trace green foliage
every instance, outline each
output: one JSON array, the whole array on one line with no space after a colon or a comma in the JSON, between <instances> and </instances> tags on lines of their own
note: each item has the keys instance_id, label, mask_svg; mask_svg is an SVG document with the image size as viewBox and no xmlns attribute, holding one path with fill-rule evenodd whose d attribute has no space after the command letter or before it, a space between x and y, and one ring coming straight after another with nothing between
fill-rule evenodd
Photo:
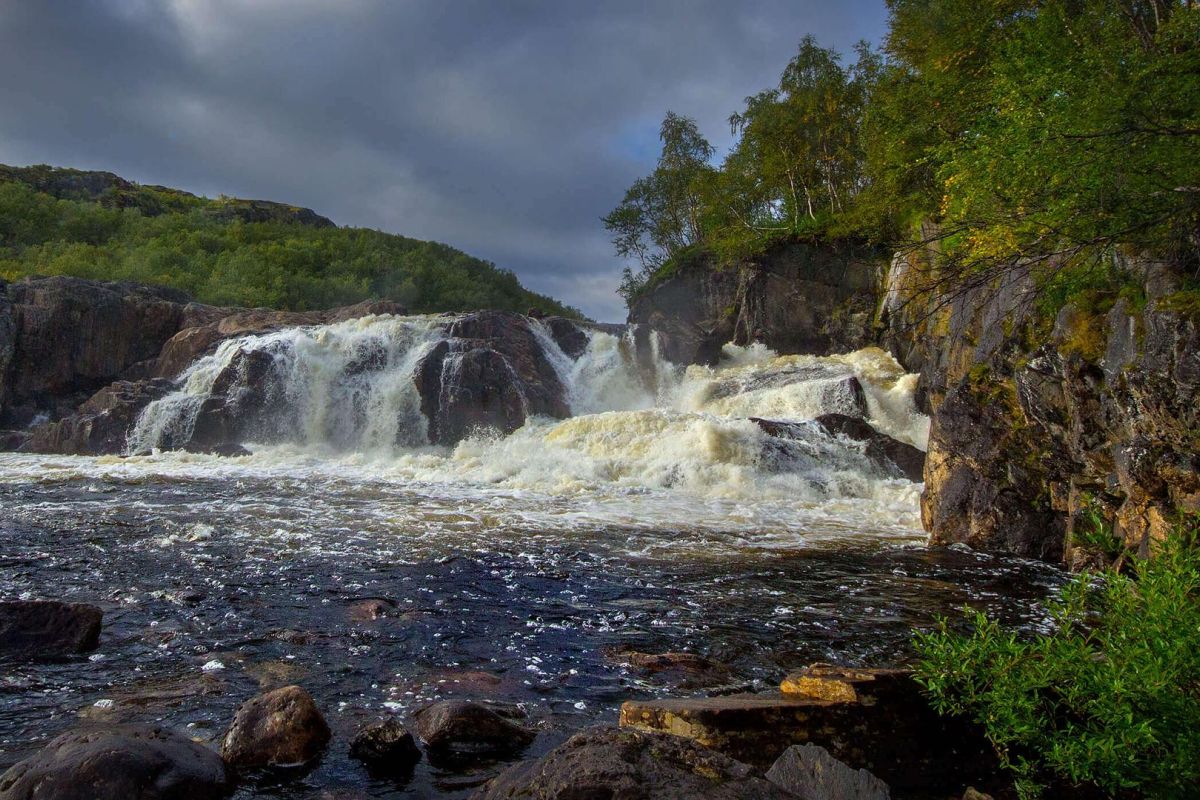
<instances>
[{"instance_id":1,"label":"green foliage","mask_svg":"<svg viewBox=\"0 0 1200 800\"><path fill-rule=\"evenodd\" d=\"M1100 575L1079 575L1049 608L1052 630L1029 638L1005 629L981 612L968 612L969 634L956 633L945 620L933 632L916 634L917 676L939 713L967 715L982 725L1004 764L1013 773L1022 797L1033 798L1052 785L1094 786L1109 796L1139 796L1161 800L1193 798L1200 783L1200 620L1200 522L1191 517L1147 560L1135 560L1128 575L1109 570Z\"/></svg>"},{"instance_id":2,"label":"green foliage","mask_svg":"<svg viewBox=\"0 0 1200 800\"><path fill-rule=\"evenodd\" d=\"M689 174L704 178L688 182L693 212L687 242L708 248L718 266L736 263L766 250L780 239L851 236L881 244L931 236L940 243L937 285L983 285L1011 270L1111 260L1119 254L1148 254L1200 275L1200 157L1200 3L1175 0L888 0L890 27L882 54L860 44L855 63L845 68L838 54L806 37L776 86L751 96L730 121L738 140L718 170L695 160ZM656 213L642 198L654 177L640 181L606 222L624 224ZM647 273L632 274L623 291L627 298L644 286ZM645 254L618 236L617 253L623 257ZM650 273L674 252L668 246L648 268Z\"/></svg>"},{"instance_id":3,"label":"green foliage","mask_svg":"<svg viewBox=\"0 0 1200 800\"><path fill-rule=\"evenodd\" d=\"M966 263L986 265L1022 257L1102 252L1120 244L1181 261L1195 256L1193 237L1200 207L1200 162L1194 155L1200 136L1200 6L1168 0L994 0L982 4L960 0L891 0L892 19L887 48L892 57L894 86L904 95L893 100L919 117L925 134L917 152L880 150L879 172L889 175L913 165L922 175L924 213L940 220L945 231L966 233L947 253Z\"/></svg>"},{"instance_id":4,"label":"green foliage","mask_svg":"<svg viewBox=\"0 0 1200 800\"><path fill-rule=\"evenodd\" d=\"M662 149L657 166L652 174L636 181L627 192L620 205L603 219L619 257L638 260L640 267L638 273L626 267L619 292L628 300L640 291L650 277L671 258L701 240L702 196L713 169L707 164L715 149L699 132L694 120L668 112L659 130Z\"/></svg>"},{"instance_id":5,"label":"green foliage","mask_svg":"<svg viewBox=\"0 0 1200 800\"><path fill-rule=\"evenodd\" d=\"M298 310L330 307L374 298L398 301L414 312L496 308L523 312L531 308L578 317L580 313L522 287L514 274L442 244L416 240L372 230L300 224L306 212L291 207L226 198L207 200L167 189L122 183L98 193L46 185L55 179L84 174L48 168L22 171L0 168L0 277L13 280L28 276L68 275L105 280L128 280L181 288L201 301L219 305L260 306Z\"/></svg>"}]
</instances>

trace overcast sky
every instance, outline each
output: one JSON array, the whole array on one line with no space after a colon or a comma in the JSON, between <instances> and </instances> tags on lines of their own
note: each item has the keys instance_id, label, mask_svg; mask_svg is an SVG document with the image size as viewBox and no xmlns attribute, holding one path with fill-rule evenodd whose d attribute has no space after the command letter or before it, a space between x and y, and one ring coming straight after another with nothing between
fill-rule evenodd
<instances>
[{"instance_id":1,"label":"overcast sky","mask_svg":"<svg viewBox=\"0 0 1200 800\"><path fill-rule=\"evenodd\" d=\"M137 182L169 185L210 196L222 194L306 205L338 222L445 242L514 270L525 285L573 304L599 320L623 319L624 309L615 291L621 269L599 218L618 203L627 185L651 169L658 152L657 128L666 109L696 118L714 145L728 146L727 118L747 95L773 84L806 32L846 53L859 38L879 42L887 19L882 0L541 0L14 0L0 0L0 164L42 163L112 171Z\"/></svg>"}]
</instances>

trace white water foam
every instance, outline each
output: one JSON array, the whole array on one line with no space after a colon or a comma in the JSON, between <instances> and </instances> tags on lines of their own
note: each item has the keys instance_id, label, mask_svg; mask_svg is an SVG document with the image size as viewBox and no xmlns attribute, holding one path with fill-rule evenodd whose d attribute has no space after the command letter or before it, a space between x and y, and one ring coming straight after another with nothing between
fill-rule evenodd
<instances>
[{"instance_id":1,"label":"white water foam","mask_svg":"<svg viewBox=\"0 0 1200 800\"><path fill-rule=\"evenodd\" d=\"M379 492L420 491L437 507L457 514L486 505L485 518L504 525L666 525L752 531L763 537L824 530L839 538L853 531L893 531L918 536L917 499L921 486L887 475L867 459L860 444L827 436L814 425L796 425L784 451L748 417L802 421L855 404L848 383L854 377L862 386L868 419L879 431L924 448L929 421L915 410L912 395L915 383L886 352L874 348L832 357L779 356L761 345L727 346L720 366L677 368L652 353L649 365L637 363L632 337L591 330L586 350L577 360L566 356L540 322L531 329L564 385L573 417L563 420L533 418L510 436L480 435L450 447L429 446L412 371L444 333L447 318L382 316L232 339L187 369L177 391L148 406L129 437L129 458L2 457L0 475L33 471L45 480L69 480L84 476L137 481L151 477L259 479L397 487ZM172 441L186 440L201 404L211 395L219 374L250 350L270 355L289 423L271 441L245 442L252 455L227 459L162 450ZM383 503L391 520L410 518L412 511Z\"/></svg>"}]
</instances>

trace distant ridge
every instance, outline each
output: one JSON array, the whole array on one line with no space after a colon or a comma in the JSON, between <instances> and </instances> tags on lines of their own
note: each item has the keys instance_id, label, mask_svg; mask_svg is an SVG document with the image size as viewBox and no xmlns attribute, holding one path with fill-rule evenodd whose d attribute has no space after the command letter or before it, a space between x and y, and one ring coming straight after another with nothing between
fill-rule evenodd
<instances>
[{"instance_id":1,"label":"distant ridge","mask_svg":"<svg viewBox=\"0 0 1200 800\"><path fill-rule=\"evenodd\" d=\"M24 167L0 165L0 278L11 280L34 276L66 275L103 280L128 280L180 289L207 304L301 310L329 308L369 300L389 300L418 313L496 309L583 317L579 311L522 286L514 273L446 245L362 228L343 227L310 209L279 202L224 197L210 199L171 187L137 184L113 173L36 165Z\"/></svg>"}]
</instances>

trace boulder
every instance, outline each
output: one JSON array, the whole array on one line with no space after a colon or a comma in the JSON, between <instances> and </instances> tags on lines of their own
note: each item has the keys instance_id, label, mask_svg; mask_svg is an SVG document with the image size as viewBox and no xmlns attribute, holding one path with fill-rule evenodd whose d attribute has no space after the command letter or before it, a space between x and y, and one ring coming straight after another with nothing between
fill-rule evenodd
<instances>
[{"instance_id":1,"label":"boulder","mask_svg":"<svg viewBox=\"0 0 1200 800\"><path fill-rule=\"evenodd\" d=\"M218 800L232 793L233 781L221 757L209 749L165 728L136 725L111 725L68 732L51 741L45 748L9 769L0 779L0 800L175 800Z\"/></svg>"},{"instance_id":2,"label":"boulder","mask_svg":"<svg viewBox=\"0 0 1200 800\"><path fill-rule=\"evenodd\" d=\"M913 446L875 430L871 425L859 417L837 413L819 415L812 422L825 435L839 437L863 444L863 453L875 467L886 474L919 483L923 480L925 453ZM803 440L813 428L807 423L764 419L752 417L751 421L755 423L767 434L777 440Z\"/></svg>"},{"instance_id":3,"label":"boulder","mask_svg":"<svg viewBox=\"0 0 1200 800\"><path fill-rule=\"evenodd\" d=\"M913 482L922 482L926 454L913 445L900 441L878 431L860 418L839 414L825 414L815 418L815 422L831 435L840 436L865 444L867 456L877 465L895 472Z\"/></svg>"},{"instance_id":4,"label":"boulder","mask_svg":"<svg viewBox=\"0 0 1200 800\"><path fill-rule=\"evenodd\" d=\"M549 331L552 338L560 348L569 358L578 359L586 350L590 341L588 334L580 327L570 320L562 317L553 316L543 319L542 323Z\"/></svg>"},{"instance_id":5,"label":"boulder","mask_svg":"<svg viewBox=\"0 0 1200 800\"><path fill-rule=\"evenodd\" d=\"M30 452L90 455L120 454L125 452L128 435L145 406L169 393L174 388L171 382L162 378L136 381L118 381L103 388L85 402L74 412L58 421L45 423L33 429L23 449Z\"/></svg>"},{"instance_id":6,"label":"boulder","mask_svg":"<svg viewBox=\"0 0 1200 800\"><path fill-rule=\"evenodd\" d=\"M300 687L293 684L252 698L239 707L222 743L222 755L231 766L249 768L298 766L313 760L322 754L331 737L329 728L311 696Z\"/></svg>"},{"instance_id":7,"label":"boulder","mask_svg":"<svg viewBox=\"0 0 1200 800\"><path fill-rule=\"evenodd\" d=\"M611 800L784 800L795 797L764 779L754 768L680 737L597 726L577 734L541 758L515 765L502 773L473 795L472 800L581 800L593 798Z\"/></svg>"},{"instance_id":8,"label":"boulder","mask_svg":"<svg viewBox=\"0 0 1200 800\"><path fill-rule=\"evenodd\" d=\"M531 328L532 321L520 315L497 311L484 311L462 316L447 327L447 338L437 343L417 366L414 378L421 400L421 410L428 421L428 438L432 444L453 444L475 432L492 431L508 434L522 426L530 414L562 418L571 415L562 383Z\"/></svg>"},{"instance_id":9,"label":"boulder","mask_svg":"<svg viewBox=\"0 0 1200 800\"><path fill-rule=\"evenodd\" d=\"M890 790L886 784L864 769L854 769L832 757L825 748L815 745L791 746L779 757L766 774L767 780L804 800L891 800Z\"/></svg>"},{"instance_id":10,"label":"boulder","mask_svg":"<svg viewBox=\"0 0 1200 800\"><path fill-rule=\"evenodd\" d=\"M53 601L0 601L0 658L19 660L54 659L89 652L97 647L102 624L103 612L94 605Z\"/></svg>"},{"instance_id":11,"label":"boulder","mask_svg":"<svg viewBox=\"0 0 1200 800\"><path fill-rule=\"evenodd\" d=\"M505 755L518 752L534 740L534 734L524 727L504 717L485 705L463 700L448 700L433 703L418 710L414 715L418 737L432 750L447 754Z\"/></svg>"},{"instance_id":12,"label":"boulder","mask_svg":"<svg viewBox=\"0 0 1200 800\"><path fill-rule=\"evenodd\" d=\"M964 720L939 716L927 703L920 687L906 670L854 669L816 665L784 681L785 692L625 702L620 711L620 725L638 730L667 732L686 737L745 762L767 768L791 745L815 744L824 747L835 758L854 768L868 769L899 793L914 791L959 791L967 783L987 784L995 780L999 769L994 754L981 730Z\"/></svg>"},{"instance_id":13,"label":"boulder","mask_svg":"<svg viewBox=\"0 0 1200 800\"><path fill-rule=\"evenodd\" d=\"M352 741L349 752L351 757L363 762L373 771L384 773L406 773L421 759L421 753L412 735L400 721L395 719L389 719L368 726L359 731Z\"/></svg>"}]
</instances>

